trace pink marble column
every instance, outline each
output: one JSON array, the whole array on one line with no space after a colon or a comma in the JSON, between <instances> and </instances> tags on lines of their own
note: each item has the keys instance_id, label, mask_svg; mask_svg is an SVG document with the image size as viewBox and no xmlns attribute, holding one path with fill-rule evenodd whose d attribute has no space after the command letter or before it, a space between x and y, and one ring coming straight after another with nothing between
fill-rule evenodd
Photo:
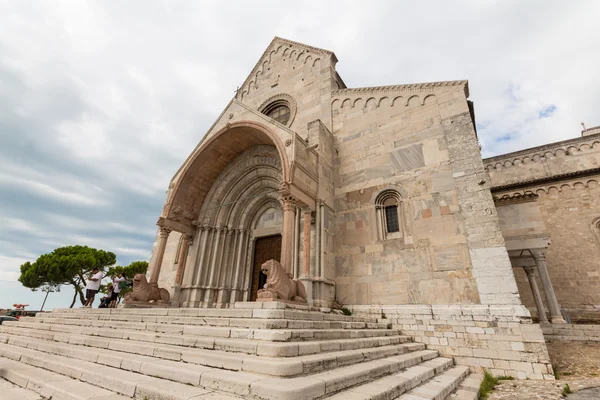
<instances>
[{"instance_id":1,"label":"pink marble column","mask_svg":"<svg viewBox=\"0 0 600 400\"><path fill-rule=\"evenodd\" d=\"M191 235L183 234L182 239L178 261L178 267L175 280L175 285L181 285L183 280L183 275L185 270L185 266L187 258L189 247L192 241Z\"/></svg>"},{"instance_id":2,"label":"pink marble column","mask_svg":"<svg viewBox=\"0 0 600 400\"><path fill-rule=\"evenodd\" d=\"M307 277L311 275L310 272L311 271L310 266L311 257L310 252L310 241L311 219L311 211L306 209L303 213L303 253L302 277Z\"/></svg>"},{"instance_id":3,"label":"pink marble column","mask_svg":"<svg viewBox=\"0 0 600 400\"><path fill-rule=\"evenodd\" d=\"M292 273L293 240L294 238L294 218L296 203L296 199L288 193L282 192L281 194L280 201L282 205L283 213L282 245L281 254L281 264L288 273Z\"/></svg>"},{"instance_id":4,"label":"pink marble column","mask_svg":"<svg viewBox=\"0 0 600 400\"><path fill-rule=\"evenodd\" d=\"M531 249L531 253L536 263L539 275L545 292L549 310L550 312L550 319L552 323L566 323L562 316L559 304L557 300L547 268L546 262L545 249Z\"/></svg>"},{"instance_id":5,"label":"pink marble column","mask_svg":"<svg viewBox=\"0 0 600 400\"><path fill-rule=\"evenodd\" d=\"M548 323L541 296L539 289L537 285L537 281L535 279L535 274L534 267L526 266L528 267L523 267L530 285L536 306L538 313L539 323Z\"/></svg>"},{"instance_id":6,"label":"pink marble column","mask_svg":"<svg viewBox=\"0 0 600 400\"><path fill-rule=\"evenodd\" d=\"M156 286L157 285L161 270L161 267L167 242L168 237L171 231L172 230L165 227L160 227L160 236L159 243L156 255L154 259L154 263L151 274L149 283L150 283Z\"/></svg>"}]
</instances>

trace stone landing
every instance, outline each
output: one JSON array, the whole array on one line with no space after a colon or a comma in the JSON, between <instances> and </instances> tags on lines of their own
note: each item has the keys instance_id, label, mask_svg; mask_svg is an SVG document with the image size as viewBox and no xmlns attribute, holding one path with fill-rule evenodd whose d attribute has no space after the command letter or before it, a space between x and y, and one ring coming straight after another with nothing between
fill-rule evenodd
<instances>
[{"instance_id":1,"label":"stone landing","mask_svg":"<svg viewBox=\"0 0 600 400\"><path fill-rule=\"evenodd\" d=\"M308 307L274 303L237 303L233 309L60 309L0 326L0 377L47 398L60 399L109 400L137 398L150 400L217 399L311 400L316 399L401 399L405 400L444 399L471 400L477 398L474 391L461 389L459 385L469 373L469 367L455 365L453 358L441 357L437 349L429 349L375 316L347 316L319 311Z\"/></svg>"}]
</instances>

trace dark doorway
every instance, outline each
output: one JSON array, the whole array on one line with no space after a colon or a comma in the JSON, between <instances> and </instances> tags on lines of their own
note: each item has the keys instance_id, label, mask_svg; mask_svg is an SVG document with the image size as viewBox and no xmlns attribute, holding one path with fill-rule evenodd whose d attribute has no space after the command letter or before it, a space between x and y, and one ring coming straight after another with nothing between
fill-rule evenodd
<instances>
[{"instance_id":1,"label":"dark doorway","mask_svg":"<svg viewBox=\"0 0 600 400\"><path fill-rule=\"evenodd\" d=\"M255 241L252 278L251 295L250 300L254 302L257 298L257 293L259 289L262 289L266 282L266 276L261 273L261 265L268 260L272 259L280 261L282 240L281 235L272 236L259 238Z\"/></svg>"}]
</instances>

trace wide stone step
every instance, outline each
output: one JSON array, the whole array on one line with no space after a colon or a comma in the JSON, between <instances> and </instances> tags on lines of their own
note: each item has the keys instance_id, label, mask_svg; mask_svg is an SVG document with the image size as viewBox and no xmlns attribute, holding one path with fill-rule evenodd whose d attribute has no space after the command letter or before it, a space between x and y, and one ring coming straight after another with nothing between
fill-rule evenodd
<instances>
[{"instance_id":1,"label":"wide stone step","mask_svg":"<svg viewBox=\"0 0 600 400\"><path fill-rule=\"evenodd\" d=\"M437 351L423 350L343 367L302 377L285 379L279 378L270 378L263 375L212 369L200 366L193 366L160 360L139 364L139 373L123 370L123 363L136 363L136 360L130 361L126 357L121 360L121 366L117 368L105 365L101 366L93 362L76 359L12 345L0 343L0 355L22 363L74 378L125 395L140 398L145 395L154 399L172 399L189 398L193 395L198 396L212 390L224 391L247 398L290 400L305 399L310 400L320 398L359 384L390 374L435 358ZM176 397L171 393L177 393L185 389L185 397ZM178 383L184 381L187 385ZM160 374L164 374L167 381Z\"/></svg>"},{"instance_id":2,"label":"wide stone step","mask_svg":"<svg viewBox=\"0 0 600 400\"><path fill-rule=\"evenodd\" d=\"M386 399L393 399L409 391L439 374L452 367L453 363L452 359L438 357L407 369L395 374L391 375L360 385L355 386L345 391L326 398L332 400L363 400Z\"/></svg>"},{"instance_id":3,"label":"wide stone step","mask_svg":"<svg viewBox=\"0 0 600 400\"><path fill-rule=\"evenodd\" d=\"M137 309L126 308L106 309L91 308L55 309L50 313L42 313L37 315L48 317L79 318L83 316L87 318L100 318L107 315L120 316L128 315L136 318L145 317L149 320L153 317L164 317L168 316L181 317L205 317L228 318L250 318L325 321L358 322L377 322L376 317L364 316L349 316L310 310L295 309L288 305L281 303L271 302L258 305L266 308L257 308L257 303L236 303L236 307L241 308L227 309L205 308L159 308Z\"/></svg>"},{"instance_id":4,"label":"wide stone step","mask_svg":"<svg viewBox=\"0 0 600 400\"><path fill-rule=\"evenodd\" d=\"M482 374L474 373L470 373L459 385L456 391L453 392L449 397L449 399L454 400L479 400L479 390L483 376Z\"/></svg>"},{"instance_id":5,"label":"wide stone step","mask_svg":"<svg viewBox=\"0 0 600 400\"><path fill-rule=\"evenodd\" d=\"M126 329L145 330L150 329L168 331L180 331L183 325L263 329L279 329L283 328L296 329L387 329L388 323L364 322L320 321L293 319L232 318L168 316L164 317L158 316L136 316L136 320L131 319L135 316L110 314L102 315L95 315L97 318L83 314L78 318L50 317L51 313L33 317L23 317L21 321L37 323L54 323L66 325L76 325Z\"/></svg>"},{"instance_id":6,"label":"wide stone step","mask_svg":"<svg viewBox=\"0 0 600 400\"><path fill-rule=\"evenodd\" d=\"M383 346L376 348L341 351L288 358L275 358L231 353L215 350L188 349L177 346L162 345L158 346L126 340L97 341L91 340L78 344L69 344L18 335L0 334L0 341L15 346L33 349L48 353L62 355L78 359L91 361L113 366L122 366L124 360L132 360L135 356L138 363L151 363L155 360L173 360L165 362L168 367L177 367L176 361L182 361L186 363L235 371L251 372L274 376L287 377L318 372L339 367L416 351L423 350L425 346L419 343L410 343L398 345Z\"/></svg>"},{"instance_id":7,"label":"wide stone step","mask_svg":"<svg viewBox=\"0 0 600 400\"><path fill-rule=\"evenodd\" d=\"M126 400L132 397L120 395L108 390L62 375L5 358L0 358L0 377L6 379L6 381L0 379L0 398L4 400L41 400L42 398L56 400ZM11 382L18 387L6 388L3 382L7 384Z\"/></svg>"},{"instance_id":8,"label":"wide stone step","mask_svg":"<svg viewBox=\"0 0 600 400\"><path fill-rule=\"evenodd\" d=\"M437 357L437 352L429 350L421 351L350 366L309 376L286 380L278 379L269 379L252 384L253 394L259 398L270 400L293 400L302 399L307 400L325 398L340 392L341 399L352 399L346 389L357 386L406 369L433 359Z\"/></svg>"},{"instance_id":9,"label":"wide stone step","mask_svg":"<svg viewBox=\"0 0 600 400\"><path fill-rule=\"evenodd\" d=\"M0 395L3 400L43 400L41 396L37 393L33 391L20 387L1 377L2 373L0 370ZM0 359L0 369L2 369L2 364Z\"/></svg>"},{"instance_id":10,"label":"wide stone step","mask_svg":"<svg viewBox=\"0 0 600 400\"><path fill-rule=\"evenodd\" d=\"M444 400L458 387L460 383L469 373L469 368L465 366L456 366L434 377L423 384L398 397L397 400Z\"/></svg>"},{"instance_id":11,"label":"wide stone step","mask_svg":"<svg viewBox=\"0 0 600 400\"><path fill-rule=\"evenodd\" d=\"M215 399L232 400L238 398L232 395L159 378L109 367L26 349L12 350L9 345L0 345L0 364L7 367L0 367L0 371L8 371L6 378L21 386L18 381L28 379L27 387L33 388L38 385L43 387L39 393L46 397L52 396L52 400L58 399L79 400L118 400L131 398L161 400ZM88 394L99 393L100 389L105 397L84 397Z\"/></svg>"},{"instance_id":12,"label":"wide stone step","mask_svg":"<svg viewBox=\"0 0 600 400\"><path fill-rule=\"evenodd\" d=\"M17 325L21 327L35 329L116 338L126 338L140 340L145 336L153 337L152 332L183 336L188 335L194 338L201 337L213 337L262 340L278 342L349 339L374 337L397 336L401 332L396 329L254 329L206 326L193 326L158 324L147 324L145 329L132 330L121 328L116 324L108 328L103 328L90 326L68 325L57 323L50 323L28 322L32 320L24 320L22 321L5 321L8 326ZM185 341L184 336L178 339L182 345Z\"/></svg>"},{"instance_id":13,"label":"wide stone step","mask_svg":"<svg viewBox=\"0 0 600 400\"><path fill-rule=\"evenodd\" d=\"M401 335L393 336L365 338L314 341L298 342L271 342L246 339L198 337L190 336L145 334L141 336L137 335L138 342L178 345L180 340L184 339L182 346L213 350L218 350L272 357L292 357L303 355L323 353L335 351L370 348L405 343L413 340L409 337ZM23 328L18 324L0 325L0 333L16 335L98 347L110 348L110 338L105 340L83 335L27 328Z\"/></svg>"}]
</instances>

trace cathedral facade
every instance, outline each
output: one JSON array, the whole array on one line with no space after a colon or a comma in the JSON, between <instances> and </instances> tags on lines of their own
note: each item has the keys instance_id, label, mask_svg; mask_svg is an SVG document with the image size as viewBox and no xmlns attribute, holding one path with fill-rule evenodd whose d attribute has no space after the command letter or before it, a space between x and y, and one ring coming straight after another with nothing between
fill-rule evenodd
<instances>
[{"instance_id":1,"label":"cathedral facade","mask_svg":"<svg viewBox=\"0 0 600 400\"><path fill-rule=\"evenodd\" d=\"M291 276L305 284L308 304L315 306L469 305L511 307L528 316L521 299L539 320L561 323L570 309L577 315L591 315L599 303L600 207L599 199L600 135L593 128L574 140L482 160L475 125L475 114L467 80L348 89L336 70L337 57L332 52L275 37L229 104L174 176L169 186L150 265L150 281L171 291L172 307L229 307L235 302L255 300L266 279L259 267L268 259L276 259Z\"/></svg>"}]
</instances>

